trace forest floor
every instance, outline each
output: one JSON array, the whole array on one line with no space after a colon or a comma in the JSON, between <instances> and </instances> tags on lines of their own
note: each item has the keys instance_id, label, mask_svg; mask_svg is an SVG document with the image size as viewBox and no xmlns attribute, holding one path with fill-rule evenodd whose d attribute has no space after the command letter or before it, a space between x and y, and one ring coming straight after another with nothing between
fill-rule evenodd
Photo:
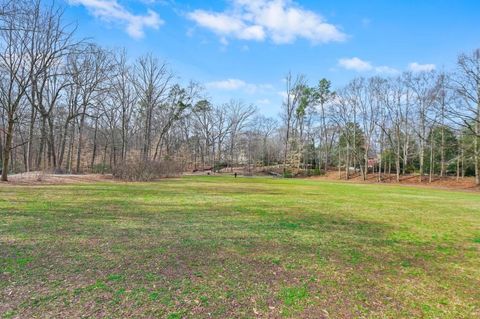
<instances>
[{"instance_id":1,"label":"forest floor","mask_svg":"<svg viewBox=\"0 0 480 319\"><path fill-rule=\"evenodd\" d=\"M421 182L418 174L413 174L401 175L398 183L396 179L396 174L382 174L382 178L380 182L378 180L378 174L369 173L365 181L360 173L352 173L347 181L345 178L345 173L343 170L339 173L337 169L331 169L325 175L313 176L300 175L295 178L312 180L341 181L350 183L375 184L388 184L412 186L431 188L476 191L480 191L480 187L475 184L475 177L470 177L456 178L456 176L446 176L442 177L435 175L430 182L428 174L424 176ZM274 166L258 167L254 168L249 172L243 167L234 168L233 171L229 168L223 169L220 173L227 175L231 175L235 172L241 175L273 176L271 174L282 175L282 165L276 165ZM211 171L205 172L199 171L191 175L205 175L209 172L211 175Z\"/></svg>"},{"instance_id":2,"label":"forest floor","mask_svg":"<svg viewBox=\"0 0 480 319\"><path fill-rule=\"evenodd\" d=\"M22 173L10 175L8 177L8 184L19 185L40 185L44 184L51 185L63 184L82 183L88 183L102 181L113 181L112 175L108 174L104 175L100 174L55 174L47 173L40 171L34 171L32 172Z\"/></svg>"},{"instance_id":3,"label":"forest floor","mask_svg":"<svg viewBox=\"0 0 480 319\"><path fill-rule=\"evenodd\" d=\"M446 176L444 177L434 176L431 182L429 180L429 176L424 176L424 177L421 183L418 175L408 175L400 177L400 182L396 182L396 174L383 174L381 182L378 182L378 175L369 173L366 180L359 174L353 175L347 180L345 180L345 173L342 171L339 175L338 171L328 171L328 175L311 177L308 179L321 180L333 180L343 181L351 183L360 183L391 184L411 186L418 186L430 188L455 189L460 190L480 190L479 186L476 186L474 177L466 177L457 179L455 176Z\"/></svg>"},{"instance_id":4,"label":"forest floor","mask_svg":"<svg viewBox=\"0 0 480 319\"><path fill-rule=\"evenodd\" d=\"M149 183L119 183L108 180L80 181L54 185L0 184L0 315L4 318L77 318L81 317L106 318L382 318L480 318L480 197L475 193L392 185L344 183L326 180L251 178L224 176L189 176Z\"/></svg>"}]
</instances>

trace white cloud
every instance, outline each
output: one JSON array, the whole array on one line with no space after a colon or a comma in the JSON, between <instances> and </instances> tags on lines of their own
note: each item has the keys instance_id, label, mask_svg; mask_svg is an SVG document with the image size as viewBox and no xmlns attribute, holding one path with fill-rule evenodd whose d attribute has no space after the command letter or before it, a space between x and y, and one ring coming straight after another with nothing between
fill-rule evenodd
<instances>
[{"instance_id":1,"label":"white cloud","mask_svg":"<svg viewBox=\"0 0 480 319\"><path fill-rule=\"evenodd\" d=\"M346 39L346 35L335 26L326 22L324 18L313 11L305 10L290 0L232 0L233 8L223 12L215 12L203 10L196 10L189 13L188 18L194 21L200 26L208 29L220 36L225 42L225 38L234 38L244 40L249 40L262 41L269 39L278 44L285 44L294 42L298 38L306 39L313 43L323 43L343 41Z\"/></svg>"},{"instance_id":2,"label":"white cloud","mask_svg":"<svg viewBox=\"0 0 480 319\"><path fill-rule=\"evenodd\" d=\"M196 10L189 14L189 17L194 20L200 25L209 29L222 36L222 43L226 42L225 36L232 35L240 39L249 40L263 40L264 36L263 30L261 28L249 27L240 19L228 16L227 14L219 13L211 13L201 10Z\"/></svg>"},{"instance_id":3,"label":"white cloud","mask_svg":"<svg viewBox=\"0 0 480 319\"><path fill-rule=\"evenodd\" d=\"M409 64L408 69L413 72L425 72L432 71L436 69L436 65L434 64L420 64L416 62L414 62Z\"/></svg>"},{"instance_id":4,"label":"white cloud","mask_svg":"<svg viewBox=\"0 0 480 319\"><path fill-rule=\"evenodd\" d=\"M149 9L145 15L139 15L132 13L129 11L115 0L68 0L71 5L81 5L87 8L92 15L109 23L113 23L122 25L125 27L125 31L133 38L142 38L144 35L144 29L147 28L158 29L164 22L157 13Z\"/></svg>"},{"instance_id":5,"label":"white cloud","mask_svg":"<svg viewBox=\"0 0 480 319\"><path fill-rule=\"evenodd\" d=\"M288 93L285 91L278 91L277 94L278 95L284 99L286 99L288 97Z\"/></svg>"},{"instance_id":6,"label":"white cloud","mask_svg":"<svg viewBox=\"0 0 480 319\"><path fill-rule=\"evenodd\" d=\"M339 60L339 65L344 68L348 70L353 70L359 72L367 71L371 71L373 68L372 64L370 62L362 60L361 59L357 57L352 57L354 58L343 58Z\"/></svg>"},{"instance_id":7,"label":"white cloud","mask_svg":"<svg viewBox=\"0 0 480 319\"><path fill-rule=\"evenodd\" d=\"M387 66L374 66L371 62L363 60L357 57L351 58L345 58L338 60L338 64L345 69L354 71L359 72L368 72L372 71L379 74L385 74L389 75L398 74L400 70Z\"/></svg>"},{"instance_id":8,"label":"white cloud","mask_svg":"<svg viewBox=\"0 0 480 319\"><path fill-rule=\"evenodd\" d=\"M375 72L381 74L394 75L400 73L400 71L394 68L387 66L376 66L375 68Z\"/></svg>"},{"instance_id":9,"label":"white cloud","mask_svg":"<svg viewBox=\"0 0 480 319\"><path fill-rule=\"evenodd\" d=\"M248 83L242 80L238 79L231 78L225 80L215 81L206 83L206 87L209 88L220 90L234 91L235 90L242 90L249 94L253 94L268 91L273 89L273 86L270 84L256 84Z\"/></svg>"},{"instance_id":10,"label":"white cloud","mask_svg":"<svg viewBox=\"0 0 480 319\"><path fill-rule=\"evenodd\" d=\"M226 80L210 82L206 84L207 87L216 89L225 90L237 90L241 88L244 88L247 84L247 83L241 80L237 79L228 79Z\"/></svg>"},{"instance_id":11,"label":"white cloud","mask_svg":"<svg viewBox=\"0 0 480 319\"><path fill-rule=\"evenodd\" d=\"M256 101L256 104L261 105L270 105L271 103L272 102L268 99L266 98L264 99L260 99Z\"/></svg>"}]
</instances>

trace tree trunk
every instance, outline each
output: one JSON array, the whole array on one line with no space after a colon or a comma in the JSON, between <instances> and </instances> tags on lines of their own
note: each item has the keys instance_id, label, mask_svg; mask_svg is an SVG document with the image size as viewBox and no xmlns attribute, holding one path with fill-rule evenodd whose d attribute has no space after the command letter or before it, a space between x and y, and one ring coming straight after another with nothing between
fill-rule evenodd
<instances>
[{"instance_id":1,"label":"tree trunk","mask_svg":"<svg viewBox=\"0 0 480 319\"><path fill-rule=\"evenodd\" d=\"M212 145L212 172L214 175L215 171L215 159L216 153L215 144L216 146L215 138L213 138Z\"/></svg>"},{"instance_id":2,"label":"tree trunk","mask_svg":"<svg viewBox=\"0 0 480 319\"><path fill-rule=\"evenodd\" d=\"M111 162L110 167L111 170L114 169L117 163L116 154L116 148L115 133L113 129L112 128L112 132L111 136L112 140L111 147L111 158L113 158L113 162Z\"/></svg>"},{"instance_id":3,"label":"tree trunk","mask_svg":"<svg viewBox=\"0 0 480 319\"><path fill-rule=\"evenodd\" d=\"M145 134L144 138L142 155L143 161L147 161L148 160L150 155L151 141L151 133L152 115L153 111L151 106L148 106L145 122Z\"/></svg>"},{"instance_id":4,"label":"tree trunk","mask_svg":"<svg viewBox=\"0 0 480 319\"><path fill-rule=\"evenodd\" d=\"M406 168L408 164L408 158L409 140L409 136L407 131L406 130L406 135L405 142L403 150L403 160L402 175L406 175Z\"/></svg>"},{"instance_id":5,"label":"tree trunk","mask_svg":"<svg viewBox=\"0 0 480 319\"><path fill-rule=\"evenodd\" d=\"M69 173L71 173L73 164L73 154L74 148L75 134L75 130L76 122L74 121L72 126L71 133L69 139L69 144L67 156L67 160L66 171Z\"/></svg>"},{"instance_id":6,"label":"tree trunk","mask_svg":"<svg viewBox=\"0 0 480 319\"><path fill-rule=\"evenodd\" d=\"M51 163L54 168L57 166L57 161L55 149L54 127L54 125L53 120L51 116L48 117L49 131L49 158L53 159Z\"/></svg>"},{"instance_id":7,"label":"tree trunk","mask_svg":"<svg viewBox=\"0 0 480 319\"><path fill-rule=\"evenodd\" d=\"M85 117L85 112L82 112L82 113L79 125L79 132L78 141L77 156L76 167L76 171L77 175L80 171L81 161L81 156L83 144L83 133Z\"/></svg>"},{"instance_id":8,"label":"tree trunk","mask_svg":"<svg viewBox=\"0 0 480 319\"><path fill-rule=\"evenodd\" d=\"M420 142L420 147L419 162L419 175L420 173L419 179L420 183L423 182L424 168L424 144L423 137Z\"/></svg>"},{"instance_id":9,"label":"tree trunk","mask_svg":"<svg viewBox=\"0 0 480 319\"><path fill-rule=\"evenodd\" d=\"M340 180L341 178L341 151L339 148L338 159L338 174Z\"/></svg>"},{"instance_id":10,"label":"tree trunk","mask_svg":"<svg viewBox=\"0 0 480 319\"><path fill-rule=\"evenodd\" d=\"M9 163L11 150L12 148L13 135L14 123L13 114L9 114L8 125L6 135L6 139L3 151L3 156L2 171L1 180L4 181L8 181Z\"/></svg>"},{"instance_id":11,"label":"tree trunk","mask_svg":"<svg viewBox=\"0 0 480 319\"><path fill-rule=\"evenodd\" d=\"M96 156L97 150L97 140L98 122L98 118L96 118L95 123L94 133L93 144L92 156L90 165L90 169L93 170L95 163Z\"/></svg>"},{"instance_id":12,"label":"tree trunk","mask_svg":"<svg viewBox=\"0 0 480 319\"><path fill-rule=\"evenodd\" d=\"M457 163L456 170L456 179L458 183L460 176L460 154L457 154L457 161L456 165Z\"/></svg>"},{"instance_id":13,"label":"tree trunk","mask_svg":"<svg viewBox=\"0 0 480 319\"><path fill-rule=\"evenodd\" d=\"M396 182L399 183L400 181L400 162L401 158L400 157L401 152L400 145L400 129L397 125L397 140L396 159Z\"/></svg>"},{"instance_id":14,"label":"tree trunk","mask_svg":"<svg viewBox=\"0 0 480 319\"><path fill-rule=\"evenodd\" d=\"M400 182L400 157L397 153L396 160L396 181L397 183ZM400 150L397 149L398 153Z\"/></svg>"},{"instance_id":15,"label":"tree trunk","mask_svg":"<svg viewBox=\"0 0 480 319\"><path fill-rule=\"evenodd\" d=\"M429 174L429 183L432 183L433 179L434 169L434 150L433 152L434 146L434 137L433 139L434 134L432 133L431 132L430 145L430 160L429 167L430 165Z\"/></svg>"},{"instance_id":16,"label":"tree trunk","mask_svg":"<svg viewBox=\"0 0 480 319\"><path fill-rule=\"evenodd\" d=\"M58 163L57 165L59 169L61 168L63 163L65 150L66 145L66 141L68 134L69 123L69 119L67 119L64 125L62 136L60 144L59 156Z\"/></svg>"},{"instance_id":17,"label":"tree trunk","mask_svg":"<svg viewBox=\"0 0 480 319\"><path fill-rule=\"evenodd\" d=\"M46 118L42 113L41 118L42 119L41 126L41 136L39 148L37 156L36 167L38 169L40 169L42 163L42 159L47 135L46 130Z\"/></svg>"},{"instance_id":18,"label":"tree trunk","mask_svg":"<svg viewBox=\"0 0 480 319\"><path fill-rule=\"evenodd\" d=\"M27 158L26 165L26 170L28 173L31 169L32 163L32 147L34 128L36 116L36 111L35 107L32 106L30 119L28 136L27 147L27 151L26 160Z\"/></svg>"},{"instance_id":19,"label":"tree trunk","mask_svg":"<svg viewBox=\"0 0 480 319\"><path fill-rule=\"evenodd\" d=\"M477 96L479 100L477 103L477 113L475 127L474 148L475 173L475 181L477 186L480 185L480 171L479 164L480 166L479 159L479 149L480 127L480 83L477 83L478 87L477 88Z\"/></svg>"},{"instance_id":20,"label":"tree trunk","mask_svg":"<svg viewBox=\"0 0 480 319\"><path fill-rule=\"evenodd\" d=\"M104 148L102 164L102 174L106 173L105 172L106 164L106 159L108 147L108 143L106 141Z\"/></svg>"},{"instance_id":21,"label":"tree trunk","mask_svg":"<svg viewBox=\"0 0 480 319\"><path fill-rule=\"evenodd\" d=\"M350 155L348 143L347 144L346 155L345 166L346 164L345 171L345 180L348 180L350 177L350 170L349 172L350 164Z\"/></svg>"},{"instance_id":22,"label":"tree trunk","mask_svg":"<svg viewBox=\"0 0 480 319\"><path fill-rule=\"evenodd\" d=\"M155 162L158 156L159 160L161 157L161 148L164 137L164 135L166 132L166 130L162 130L158 141L155 148L155 152L153 158L153 159Z\"/></svg>"},{"instance_id":23,"label":"tree trunk","mask_svg":"<svg viewBox=\"0 0 480 319\"><path fill-rule=\"evenodd\" d=\"M425 130L426 132L425 125L425 120L423 112L423 107L422 105L422 110L420 115L421 117L421 127L420 146L420 159L419 157L420 166L419 171L420 169L420 183L423 182L424 168L425 145L425 134L426 136Z\"/></svg>"},{"instance_id":24,"label":"tree trunk","mask_svg":"<svg viewBox=\"0 0 480 319\"><path fill-rule=\"evenodd\" d=\"M440 177L444 177L446 172L445 171L445 136L444 127L442 124L441 133L441 141L440 152L441 158Z\"/></svg>"},{"instance_id":25,"label":"tree trunk","mask_svg":"<svg viewBox=\"0 0 480 319\"><path fill-rule=\"evenodd\" d=\"M382 178L382 166L383 162L384 144L384 134L383 129L381 133L380 144L380 151L379 164L378 175L378 182L381 182Z\"/></svg>"},{"instance_id":26,"label":"tree trunk","mask_svg":"<svg viewBox=\"0 0 480 319\"><path fill-rule=\"evenodd\" d=\"M127 154L127 124L125 108L124 106L122 109L122 143L121 158L122 162L126 160Z\"/></svg>"},{"instance_id":27,"label":"tree trunk","mask_svg":"<svg viewBox=\"0 0 480 319\"><path fill-rule=\"evenodd\" d=\"M1 136L0 134L0 163L3 163L3 159L4 145L4 136Z\"/></svg>"},{"instance_id":28,"label":"tree trunk","mask_svg":"<svg viewBox=\"0 0 480 319\"><path fill-rule=\"evenodd\" d=\"M364 170L363 179L364 181L367 180L368 174L368 157L369 147L366 147L364 157Z\"/></svg>"},{"instance_id":29,"label":"tree trunk","mask_svg":"<svg viewBox=\"0 0 480 319\"><path fill-rule=\"evenodd\" d=\"M285 143L284 157L283 166L283 173L284 177L285 177L287 169L287 161L288 153L289 135L290 127L289 122L287 126L286 138ZM290 119L287 121L290 122Z\"/></svg>"},{"instance_id":30,"label":"tree trunk","mask_svg":"<svg viewBox=\"0 0 480 319\"><path fill-rule=\"evenodd\" d=\"M479 164L480 166L479 159L479 145L480 127L480 123L477 121L475 125L474 147L474 157L475 175L475 179L476 185L480 185L480 175Z\"/></svg>"}]
</instances>

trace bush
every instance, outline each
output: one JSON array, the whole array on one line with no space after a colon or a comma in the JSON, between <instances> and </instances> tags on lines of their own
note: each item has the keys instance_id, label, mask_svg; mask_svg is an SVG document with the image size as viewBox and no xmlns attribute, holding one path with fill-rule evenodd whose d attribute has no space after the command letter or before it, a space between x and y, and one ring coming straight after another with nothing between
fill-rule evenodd
<instances>
[{"instance_id":1,"label":"bush","mask_svg":"<svg viewBox=\"0 0 480 319\"><path fill-rule=\"evenodd\" d=\"M110 165L99 164L95 164L92 168L91 172L95 174L101 174L110 173L112 172L111 169Z\"/></svg>"},{"instance_id":2,"label":"bush","mask_svg":"<svg viewBox=\"0 0 480 319\"><path fill-rule=\"evenodd\" d=\"M112 173L115 178L127 181L150 181L162 178L175 177L181 175L183 171L183 166L180 164L170 160L161 162L151 161L131 161L120 164L116 166Z\"/></svg>"},{"instance_id":3,"label":"bush","mask_svg":"<svg viewBox=\"0 0 480 319\"><path fill-rule=\"evenodd\" d=\"M317 167L316 167L312 170L308 170L308 174L306 175L311 176L318 176L325 175L325 171Z\"/></svg>"},{"instance_id":4,"label":"bush","mask_svg":"<svg viewBox=\"0 0 480 319\"><path fill-rule=\"evenodd\" d=\"M405 173L407 174L411 174L415 173L416 170L415 165L411 164L408 164L405 168Z\"/></svg>"},{"instance_id":5,"label":"bush","mask_svg":"<svg viewBox=\"0 0 480 319\"><path fill-rule=\"evenodd\" d=\"M223 169L228 167L228 164L225 162L220 162L218 163L219 162L215 163L214 167L213 168L214 172L219 172Z\"/></svg>"},{"instance_id":6,"label":"bush","mask_svg":"<svg viewBox=\"0 0 480 319\"><path fill-rule=\"evenodd\" d=\"M294 177L293 173L289 170L287 170L283 173L283 177L286 178L292 178Z\"/></svg>"}]
</instances>

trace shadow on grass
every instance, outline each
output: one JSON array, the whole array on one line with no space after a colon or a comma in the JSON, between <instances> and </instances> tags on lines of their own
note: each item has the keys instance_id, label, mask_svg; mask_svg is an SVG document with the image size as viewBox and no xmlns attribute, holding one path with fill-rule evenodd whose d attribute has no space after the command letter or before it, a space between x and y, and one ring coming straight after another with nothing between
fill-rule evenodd
<instances>
[{"instance_id":1,"label":"shadow on grass","mask_svg":"<svg viewBox=\"0 0 480 319\"><path fill-rule=\"evenodd\" d=\"M58 316L75 317L82 313L88 316L140 317L177 315L187 317L252 317L257 313L270 317L300 317L323 310L341 317L357 317L372 313L418 315L423 313L414 296L405 293L415 280L427 290L437 288L434 277L439 269L437 260L461 262L464 251L445 246L438 250L435 242L420 241L406 231L400 231L383 222L362 219L340 209L336 215L324 209L338 206L281 198L288 194L276 184L270 189L265 186L235 186L233 190L213 183L206 190L203 182L192 186L163 184L95 187L91 186L48 188L59 193L37 193L2 212L0 270L0 311L17 317ZM439 289L445 296L465 284L460 281L448 283L454 290ZM443 265L443 276L451 276L456 268ZM425 305L434 309L427 299ZM476 293L472 288L465 293Z\"/></svg>"}]
</instances>

